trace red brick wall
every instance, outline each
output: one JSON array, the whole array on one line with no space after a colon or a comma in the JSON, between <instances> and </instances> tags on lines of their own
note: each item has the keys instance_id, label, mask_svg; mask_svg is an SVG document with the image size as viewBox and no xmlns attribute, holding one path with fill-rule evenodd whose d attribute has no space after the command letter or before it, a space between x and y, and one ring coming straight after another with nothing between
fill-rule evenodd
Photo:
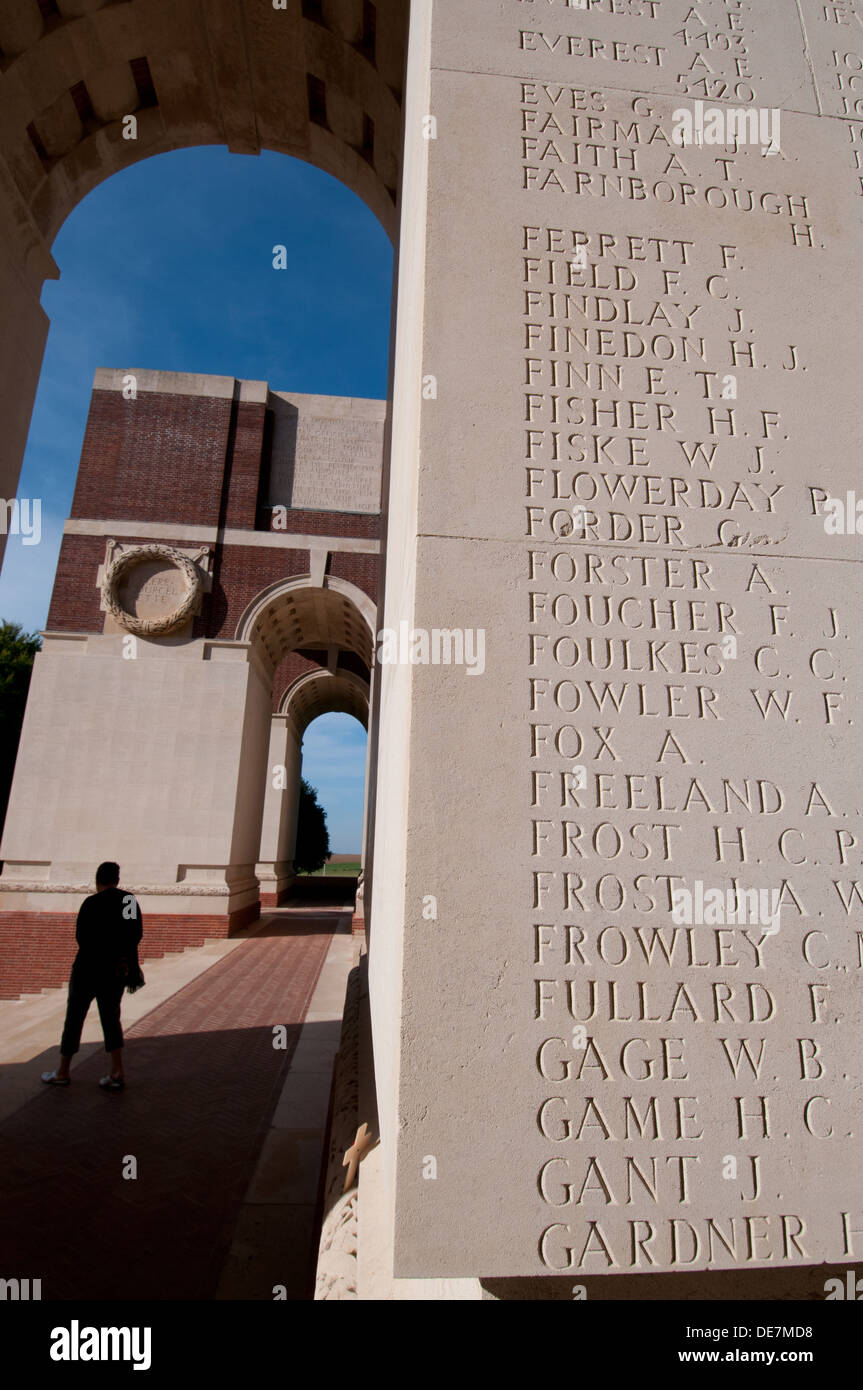
<instances>
[{"instance_id":1,"label":"red brick wall","mask_svg":"<svg viewBox=\"0 0 863 1390\"><path fill-rule=\"evenodd\" d=\"M266 414L266 405L240 401L235 408L229 440L227 496L223 525L232 528L255 529L257 514Z\"/></svg>"},{"instance_id":2,"label":"red brick wall","mask_svg":"<svg viewBox=\"0 0 863 1390\"><path fill-rule=\"evenodd\" d=\"M24 994L61 986L67 982L76 950L75 936L76 912L61 913L0 911L0 998L12 999ZM169 952L175 952L202 945L207 939L223 939L256 919L259 914L258 903L229 916L167 915L144 914L144 935L139 948L139 958L143 961L160 958Z\"/></svg>"},{"instance_id":3,"label":"red brick wall","mask_svg":"<svg viewBox=\"0 0 863 1390\"><path fill-rule=\"evenodd\" d=\"M125 401L119 391L98 390L93 391L71 516L92 519L122 518L215 526L219 523L226 455L228 448L233 404L231 400L146 392L140 393L135 401ZM249 446L244 426L239 438L241 453Z\"/></svg>"},{"instance_id":4,"label":"red brick wall","mask_svg":"<svg viewBox=\"0 0 863 1390\"><path fill-rule=\"evenodd\" d=\"M331 554L329 562L329 574L349 582L367 594L373 601L377 602L379 563L379 556L375 554L364 554L339 552Z\"/></svg>"},{"instance_id":5,"label":"red brick wall","mask_svg":"<svg viewBox=\"0 0 863 1390\"><path fill-rule=\"evenodd\" d=\"M101 595L96 585L98 566L104 562L106 551L106 536L65 535L62 542L55 578L47 625L48 630L79 632L103 632L105 613L100 607ZM123 536L122 544L151 544L151 538Z\"/></svg>"},{"instance_id":6,"label":"red brick wall","mask_svg":"<svg viewBox=\"0 0 863 1390\"><path fill-rule=\"evenodd\" d=\"M121 391L99 389L93 391L71 516L95 520L123 519L253 530L270 525L271 513L257 513L262 469L267 449L267 413L265 404L144 391L133 401L124 400ZM233 639L239 617L256 594L281 578L308 573L309 557L306 550L288 552L241 546L219 546L214 558L213 591L204 601L194 634ZM101 632L104 621L94 577L105 554L105 538L69 535L63 538L48 623L53 630ZM287 514L286 532L292 533L376 539L380 534L380 516L301 509ZM376 556L339 554L331 556L330 573L354 583L374 599L377 591L378 560ZM122 537L124 543L147 543L147 537Z\"/></svg>"},{"instance_id":7,"label":"red brick wall","mask_svg":"<svg viewBox=\"0 0 863 1390\"><path fill-rule=\"evenodd\" d=\"M320 670L325 666L326 654L321 654L321 661L310 659L295 651L286 655L275 669L273 681L273 711L276 711L283 696L290 685L301 676L311 671Z\"/></svg>"},{"instance_id":8,"label":"red brick wall","mask_svg":"<svg viewBox=\"0 0 863 1390\"><path fill-rule=\"evenodd\" d=\"M283 551L253 546L229 545L219 548L214 565L213 590L202 614L203 636L233 639L239 619L250 602L267 586L288 577L309 574L309 552L305 550Z\"/></svg>"},{"instance_id":9,"label":"red brick wall","mask_svg":"<svg viewBox=\"0 0 863 1390\"><path fill-rule=\"evenodd\" d=\"M229 545L218 547L214 562L212 593L203 597L201 617L195 620L194 635L233 639L240 616L247 606L262 589L284 578L306 574L309 570L309 553L306 549L285 551L260 547ZM61 546L47 625L52 631L101 632L105 623L96 578L98 567L105 559L106 537L65 535ZM353 584L376 600L379 556L338 552L330 556L329 573ZM149 544L153 538L123 536L122 544Z\"/></svg>"}]
</instances>

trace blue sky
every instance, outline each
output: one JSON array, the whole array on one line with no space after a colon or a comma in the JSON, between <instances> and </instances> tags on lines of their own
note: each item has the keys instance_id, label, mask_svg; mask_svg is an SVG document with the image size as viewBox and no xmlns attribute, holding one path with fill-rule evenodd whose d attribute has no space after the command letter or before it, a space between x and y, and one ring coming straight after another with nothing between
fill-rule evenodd
<instances>
[{"instance_id":1,"label":"blue sky","mask_svg":"<svg viewBox=\"0 0 863 1390\"><path fill-rule=\"evenodd\" d=\"M52 323L17 496L42 499L42 541L33 547L10 535L0 585L0 616L33 631L45 627L63 523L70 508L94 372L97 367L145 368L217 374L268 381L275 390L382 398L386 396L392 253L387 235L368 208L344 186L313 166L265 151L260 157L232 155L220 148L196 148L147 159L105 181L78 205L58 234L53 250L62 278L46 283L41 300ZM326 810L334 853L360 849L365 733L349 715L331 715L309 727L304 748L304 775L317 787ZM360 778L340 780L339 740ZM273 270L273 246L286 245L288 269Z\"/></svg>"},{"instance_id":2,"label":"blue sky","mask_svg":"<svg viewBox=\"0 0 863 1390\"><path fill-rule=\"evenodd\" d=\"M318 791L318 801L326 809L331 852L336 853L360 853L362 846L362 816L367 732L351 715L334 713L320 716L307 727L302 746L302 774Z\"/></svg>"}]
</instances>

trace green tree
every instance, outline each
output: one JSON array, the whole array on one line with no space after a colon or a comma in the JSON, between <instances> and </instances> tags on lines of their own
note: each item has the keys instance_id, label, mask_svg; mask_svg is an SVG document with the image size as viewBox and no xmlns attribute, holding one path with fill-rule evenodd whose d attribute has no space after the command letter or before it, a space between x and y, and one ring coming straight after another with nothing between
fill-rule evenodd
<instances>
[{"instance_id":1,"label":"green tree","mask_svg":"<svg viewBox=\"0 0 863 1390\"><path fill-rule=\"evenodd\" d=\"M5 818L34 658L41 646L39 634L26 634L18 624L3 620L0 623L0 828Z\"/></svg>"},{"instance_id":2,"label":"green tree","mask_svg":"<svg viewBox=\"0 0 863 1390\"><path fill-rule=\"evenodd\" d=\"M296 872L304 875L318 872L330 856L329 836L326 824L326 812L317 801L317 792L305 779L301 779L296 847L294 865Z\"/></svg>"}]
</instances>

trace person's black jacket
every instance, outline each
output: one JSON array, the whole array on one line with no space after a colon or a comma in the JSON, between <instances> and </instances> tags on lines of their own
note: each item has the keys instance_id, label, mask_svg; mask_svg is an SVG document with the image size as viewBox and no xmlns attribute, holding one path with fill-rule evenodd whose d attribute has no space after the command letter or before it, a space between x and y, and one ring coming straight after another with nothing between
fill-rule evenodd
<instances>
[{"instance_id":1,"label":"person's black jacket","mask_svg":"<svg viewBox=\"0 0 863 1390\"><path fill-rule=\"evenodd\" d=\"M111 887L96 893L85 899L78 912L76 931L78 950L74 966L80 972L101 977L127 979L131 982L139 980L140 972L137 948L143 934L143 921L139 904L133 895L118 887Z\"/></svg>"}]
</instances>

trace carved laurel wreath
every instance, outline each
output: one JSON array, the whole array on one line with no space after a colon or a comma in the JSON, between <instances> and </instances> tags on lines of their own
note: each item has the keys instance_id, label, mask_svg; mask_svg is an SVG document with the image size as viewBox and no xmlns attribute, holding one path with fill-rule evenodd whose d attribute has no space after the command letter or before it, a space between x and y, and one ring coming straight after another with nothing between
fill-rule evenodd
<instances>
[{"instance_id":1,"label":"carved laurel wreath","mask_svg":"<svg viewBox=\"0 0 863 1390\"><path fill-rule=\"evenodd\" d=\"M160 544L131 547L123 552L109 565L103 580L103 594L106 608L113 618L126 630L136 635L149 636L167 635L182 626L195 611L201 587L200 571L189 557L173 547ZM120 604L118 593L120 583L128 571L147 559L167 561L180 571L186 584L186 594L179 606L171 613L163 617L139 618L127 612Z\"/></svg>"}]
</instances>

